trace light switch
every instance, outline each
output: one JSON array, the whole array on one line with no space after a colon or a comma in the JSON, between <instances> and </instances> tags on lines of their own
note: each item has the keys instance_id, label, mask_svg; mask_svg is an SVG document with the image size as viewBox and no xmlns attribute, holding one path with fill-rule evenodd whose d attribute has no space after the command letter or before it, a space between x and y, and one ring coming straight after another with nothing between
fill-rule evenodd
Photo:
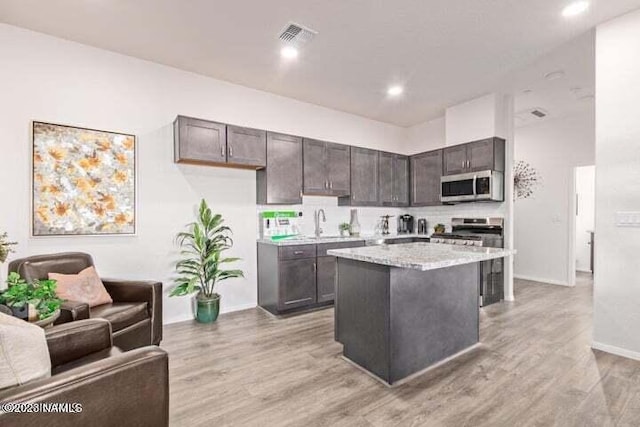
<instances>
[{"instance_id":1,"label":"light switch","mask_svg":"<svg viewBox=\"0 0 640 427\"><path fill-rule=\"evenodd\" d=\"M640 212L616 212L615 216L616 226L621 227L640 227Z\"/></svg>"}]
</instances>

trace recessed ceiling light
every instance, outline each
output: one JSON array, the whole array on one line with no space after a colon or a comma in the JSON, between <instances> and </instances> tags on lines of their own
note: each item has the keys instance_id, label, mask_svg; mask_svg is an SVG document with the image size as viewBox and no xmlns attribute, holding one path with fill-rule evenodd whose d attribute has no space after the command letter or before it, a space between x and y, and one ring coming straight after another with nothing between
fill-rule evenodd
<instances>
[{"instance_id":1,"label":"recessed ceiling light","mask_svg":"<svg viewBox=\"0 0 640 427\"><path fill-rule=\"evenodd\" d=\"M403 87L398 85L395 85L388 88L387 93L390 96L397 96L401 95L404 91Z\"/></svg>"},{"instance_id":2,"label":"recessed ceiling light","mask_svg":"<svg viewBox=\"0 0 640 427\"><path fill-rule=\"evenodd\" d=\"M565 17L572 17L581 14L589 9L589 1L576 1L566 6L563 10L561 14Z\"/></svg>"},{"instance_id":3,"label":"recessed ceiling light","mask_svg":"<svg viewBox=\"0 0 640 427\"><path fill-rule=\"evenodd\" d=\"M291 46L283 46L280 52L282 57L286 59L294 59L298 57L298 51L295 47Z\"/></svg>"},{"instance_id":4,"label":"recessed ceiling light","mask_svg":"<svg viewBox=\"0 0 640 427\"><path fill-rule=\"evenodd\" d=\"M555 71L547 73L544 77L546 80L551 81L560 79L565 77L566 73L562 70L557 70L559 71Z\"/></svg>"}]
</instances>

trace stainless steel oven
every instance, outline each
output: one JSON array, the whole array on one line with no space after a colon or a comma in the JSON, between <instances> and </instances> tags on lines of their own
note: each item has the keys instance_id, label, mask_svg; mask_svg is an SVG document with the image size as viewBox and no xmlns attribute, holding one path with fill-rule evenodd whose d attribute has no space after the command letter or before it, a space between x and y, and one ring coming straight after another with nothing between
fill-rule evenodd
<instances>
[{"instance_id":1,"label":"stainless steel oven","mask_svg":"<svg viewBox=\"0 0 640 427\"><path fill-rule=\"evenodd\" d=\"M441 201L444 203L453 203L483 201L504 201L504 176L502 172L488 170L482 171L441 177Z\"/></svg>"}]
</instances>

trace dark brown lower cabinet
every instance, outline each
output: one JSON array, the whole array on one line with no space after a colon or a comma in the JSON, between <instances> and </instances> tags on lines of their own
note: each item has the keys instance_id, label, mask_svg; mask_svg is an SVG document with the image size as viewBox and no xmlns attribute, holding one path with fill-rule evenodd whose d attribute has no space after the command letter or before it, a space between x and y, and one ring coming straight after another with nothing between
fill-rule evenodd
<instances>
[{"instance_id":1,"label":"dark brown lower cabinet","mask_svg":"<svg viewBox=\"0 0 640 427\"><path fill-rule=\"evenodd\" d=\"M280 246L258 242L258 305L272 313L277 314L331 305L335 298L336 257L326 255L327 251L331 249L364 246L364 241L347 242Z\"/></svg>"},{"instance_id":2,"label":"dark brown lower cabinet","mask_svg":"<svg viewBox=\"0 0 640 427\"><path fill-rule=\"evenodd\" d=\"M334 301L335 297L335 288L336 266L337 265L336 258L332 256L323 256L317 258L317 302L323 302Z\"/></svg>"},{"instance_id":3,"label":"dark brown lower cabinet","mask_svg":"<svg viewBox=\"0 0 640 427\"><path fill-rule=\"evenodd\" d=\"M306 259L287 260L279 262L279 285L280 296L278 306L279 310L288 310L316 303L316 258L308 258Z\"/></svg>"}]
</instances>

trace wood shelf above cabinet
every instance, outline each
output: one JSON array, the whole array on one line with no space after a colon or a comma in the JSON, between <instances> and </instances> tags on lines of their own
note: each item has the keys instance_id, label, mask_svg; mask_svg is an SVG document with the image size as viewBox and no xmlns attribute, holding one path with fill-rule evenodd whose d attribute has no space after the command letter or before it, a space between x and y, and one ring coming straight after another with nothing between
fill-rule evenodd
<instances>
[{"instance_id":1,"label":"wood shelf above cabinet","mask_svg":"<svg viewBox=\"0 0 640 427\"><path fill-rule=\"evenodd\" d=\"M174 122L174 161L178 163L246 169L263 169L266 165L266 131L241 127L200 119L183 116L178 116Z\"/></svg>"}]
</instances>

